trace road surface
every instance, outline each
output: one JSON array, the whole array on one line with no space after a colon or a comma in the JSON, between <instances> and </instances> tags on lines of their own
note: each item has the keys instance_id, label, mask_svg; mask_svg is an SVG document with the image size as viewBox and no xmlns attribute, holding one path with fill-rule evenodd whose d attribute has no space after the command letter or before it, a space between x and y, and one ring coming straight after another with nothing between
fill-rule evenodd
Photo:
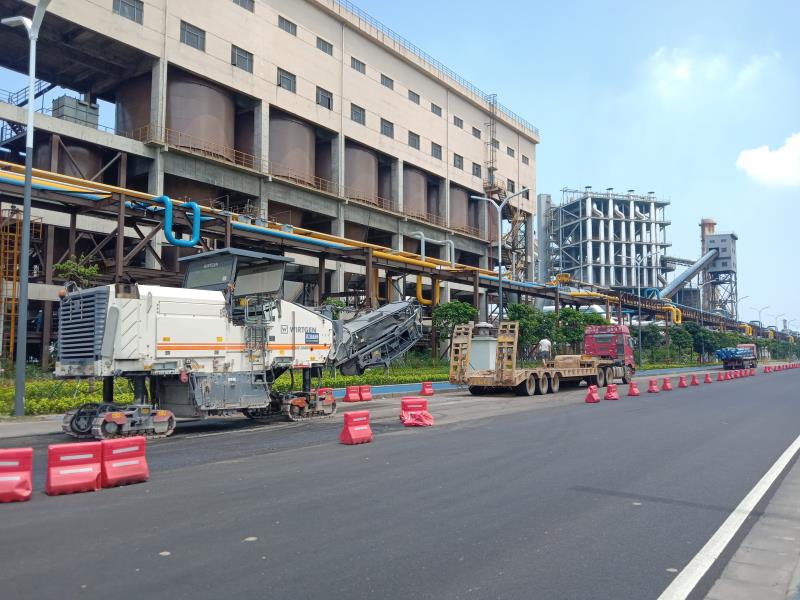
<instances>
[{"instance_id":1,"label":"road surface","mask_svg":"<svg viewBox=\"0 0 800 600\"><path fill-rule=\"evenodd\" d=\"M171 438L150 443L147 451L152 473L150 482L93 493L48 498L42 493L45 446L63 440L59 435L0 440L0 445L32 445L37 449L36 492L29 503L0 506L0 584L3 598L167 598L408 599L657 598L800 432L799 370L683 389L592 405L582 404L583 389L536 398L438 396L430 402L437 426L427 429L402 429L396 417L399 399L372 403L374 443L344 447L336 442L342 416L323 422L252 427L237 419L220 427L190 426ZM718 573L708 573L707 589Z\"/></svg>"}]
</instances>

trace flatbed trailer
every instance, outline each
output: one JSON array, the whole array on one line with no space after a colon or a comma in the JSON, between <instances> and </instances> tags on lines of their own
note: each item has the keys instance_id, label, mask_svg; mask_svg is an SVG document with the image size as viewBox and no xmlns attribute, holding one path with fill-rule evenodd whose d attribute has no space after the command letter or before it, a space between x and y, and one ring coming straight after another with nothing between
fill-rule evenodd
<instances>
[{"instance_id":1,"label":"flatbed trailer","mask_svg":"<svg viewBox=\"0 0 800 600\"><path fill-rule=\"evenodd\" d=\"M559 356L538 367L516 367L519 322L505 322L500 325L498 333L495 370L473 370L470 363L473 324L460 325L455 328L452 341L449 379L451 383L469 386L469 392L476 396L494 392L511 391L521 396L531 396L558 392L562 385L579 385L582 380L602 388L619 378L625 383L629 382L633 373L618 365L614 361L586 355Z\"/></svg>"}]
</instances>

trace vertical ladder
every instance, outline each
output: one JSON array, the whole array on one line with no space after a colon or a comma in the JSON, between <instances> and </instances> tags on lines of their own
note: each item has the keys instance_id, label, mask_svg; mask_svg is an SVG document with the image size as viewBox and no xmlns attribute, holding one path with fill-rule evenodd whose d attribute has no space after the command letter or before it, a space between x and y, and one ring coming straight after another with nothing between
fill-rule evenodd
<instances>
[{"instance_id":1,"label":"vertical ladder","mask_svg":"<svg viewBox=\"0 0 800 600\"><path fill-rule=\"evenodd\" d=\"M456 325L452 336L449 381L454 384L466 384L470 362L471 347L473 323L463 325Z\"/></svg>"},{"instance_id":2,"label":"vertical ladder","mask_svg":"<svg viewBox=\"0 0 800 600\"><path fill-rule=\"evenodd\" d=\"M506 377L514 373L516 366L518 333L519 323L515 321L513 322L501 322L498 332L496 356L496 380L500 385Z\"/></svg>"},{"instance_id":3,"label":"vertical ladder","mask_svg":"<svg viewBox=\"0 0 800 600\"><path fill-rule=\"evenodd\" d=\"M20 244L19 236L22 213L16 207L0 212L0 284L2 291L0 317L2 321L2 346L5 350L5 356L9 361L13 360L17 309L18 305L18 299Z\"/></svg>"}]
</instances>

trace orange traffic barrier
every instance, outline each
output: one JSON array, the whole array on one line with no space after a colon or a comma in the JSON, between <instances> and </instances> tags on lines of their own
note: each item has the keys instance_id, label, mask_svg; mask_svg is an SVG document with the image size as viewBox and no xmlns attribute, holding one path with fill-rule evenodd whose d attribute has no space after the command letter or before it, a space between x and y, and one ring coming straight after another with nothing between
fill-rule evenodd
<instances>
[{"instance_id":1,"label":"orange traffic barrier","mask_svg":"<svg viewBox=\"0 0 800 600\"><path fill-rule=\"evenodd\" d=\"M630 384L628 389L627 396L640 396L640 391L635 381L631 380Z\"/></svg>"},{"instance_id":2,"label":"orange traffic barrier","mask_svg":"<svg viewBox=\"0 0 800 600\"><path fill-rule=\"evenodd\" d=\"M617 385L613 383L609 383L604 397L605 400L619 400L620 398L617 388Z\"/></svg>"},{"instance_id":3,"label":"orange traffic barrier","mask_svg":"<svg viewBox=\"0 0 800 600\"><path fill-rule=\"evenodd\" d=\"M372 396L371 385L363 385L359 387L359 396L361 401L370 401L374 398Z\"/></svg>"},{"instance_id":4,"label":"orange traffic barrier","mask_svg":"<svg viewBox=\"0 0 800 600\"><path fill-rule=\"evenodd\" d=\"M422 427L432 426L434 423L434 418L428 411L428 402L426 399L417 397L405 397L401 399L401 406L400 419L404 426L409 427L419 426Z\"/></svg>"},{"instance_id":5,"label":"orange traffic barrier","mask_svg":"<svg viewBox=\"0 0 800 600\"><path fill-rule=\"evenodd\" d=\"M360 392L360 386L347 386L344 398L344 402L357 402L361 401Z\"/></svg>"},{"instance_id":6,"label":"orange traffic barrier","mask_svg":"<svg viewBox=\"0 0 800 600\"><path fill-rule=\"evenodd\" d=\"M659 393L659 391L657 379L653 378L655 379L650 379L649 382L648 393Z\"/></svg>"},{"instance_id":7,"label":"orange traffic barrier","mask_svg":"<svg viewBox=\"0 0 800 600\"><path fill-rule=\"evenodd\" d=\"M706 373L705 376L704 380L704 384L708 384L712 383L711 373Z\"/></svg>"},{"instance_id":8,"label":"orange traffic barrier","mask_svg":"<svg viewBox=\"0 0 800 600\"><path fill-rule=\"evenodd\" d=\"M679 375L679 380L678 387L681 388L687 388L688 384L685 376L681 375L680 377Z\"/></svg>"},{"instance_id":9,"label":"orange traffic barrier","mask_svg":"<svg viewBox=\"0 0 800 600\"><path fill-rule=\"evenodd\" d=\"M672 391L672 387L671 380L669 377L664 377L662 387L661 386L662 391Z\"/></svg>"},{"instance_id":10,"label":"orange traffic barrier","mask_svg":"<svg viewBox=\"0 0 800 600\"><path fill-rule=\"evenodd\" d=\"M16 448L0 449L0 503L26 501L30 499L32 492L32 480L33 448Z\"/></svg>"},{"instance_id":11,"label":"orange traffic barrier","mask_svg":"<svg viewBox=\"0 0 800 600\"><path fill-rule=\"evenodd\" d=\"M698 386L699 384L699 382L696 374L693 374L691 377L690 385L693 386Z\"/></svg>"},{"instance_id":12,"label":"orange traffic barrier","mask_svg":"<svg viewBox=\"0 0 800 600\"><path fill-rule=\"evenodd\" d=\"M340 443L347 445L361 444L371 442L373 438L368 411L353 411L344 414L344 425L339 437Z\"/></svg>"},{"instance_id":13,"label":"orange traffic barrier","mask_svg":"<svg viewBox=\"0 0 800 600\"><path fill-rule=\"evenodd\" d=\"M725 373L721 372L718 372L717 380L718 382L723 381L726 379Z\"/></svg>"},{"instance_id":14,"label":"orange traffic barrier","mask_svg":"<svg viewBox=\"0 0 800 600\"><path fill-rule=\"evenodd\" d=\"M596 403L600 402L599 394L598 393L598 389L596 385L590 385L587 390L587 393L585 397L585 403Z\"/></svg>"},{"instance_id":15,"label":"orange traffic barrier","mask_svg":"<svg viewBox=\"0 0 800 600\"><path fill-rule=\"evenodd\" d=\"M146 459L146 439L142 436L124 438L110 439L101 441L102 453L102 487L106 488L126 484L137 483L147 481L149 477L149 469Z\"/></svg>"},{"instance_id":16,"label":"orange traffic barrier","mask_svg":"<svg viewBox=\"0 0 800 600\"><path fill-rule=\"evenodd\" d=\"M48 460L45 493L49 495L55 495L79 492L98 491L101 486L102 458L102 449L101 442L58 444L48 446Z\"/></svg>"},{"instance_id":17,"label":"orange traffic barrier","mask_svg":"<svg viewBox=\"0 0 800 600\"><path fill-rule=\"evenodd\" d=\"M431 396L435 394L433 389L432 382L423 382L420 392L420 395L425 396Z\"/></svg>"}]
</instances>

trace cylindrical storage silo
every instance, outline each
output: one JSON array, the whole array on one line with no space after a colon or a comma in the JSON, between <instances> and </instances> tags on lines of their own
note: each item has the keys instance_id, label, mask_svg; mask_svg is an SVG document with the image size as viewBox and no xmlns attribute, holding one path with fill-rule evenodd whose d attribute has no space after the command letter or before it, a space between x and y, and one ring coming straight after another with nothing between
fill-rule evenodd
<instances>
[{"instance_id":1,"label":"cylindrical storage silo","mask_svg":"<svg viewBox=\"0 0 800 600\"><path fill-rule=\"evenodd\" d=\"M221 196L221 190L216 187L205 183L167 175L164 179L164 194L171 198L188 201L193 201L206 206L210 206L213 201Z\"/></svg>"},{"instance_id":2,"label":"cylindrical storage silo","mask_svg":"<svg viewBox=\"0 0 800 600\"><path fill-rule=\"evenodd\" d=\"M379 166L378 179L378 196L385 200L393 200L392 187L392 169L390 165Z\"/></svg>"},{"instance_id":3,"label":"cylindrical storage silo","mask_svg":"<svg viewBox=\"0 0 800 600\"><path fill-rule=\"evenodd\" d=\"M438 183L429 182L427 188L427 213L431 215L442 216L442 212L440 209L440 184Z\"/></svg>"},{"instance_id":4,"label":"cylindrical storage silo","mask_svg":"<svg viewBox=\"0 0 800 600\"><path fill-rule=\"evenodd\" d=\"M208 81L177 70L171 70L168 75L166 113L167 143L177 146L199 151L212 156L232 161L234 157L235 133L235 106L233 94L227 90Z\"/></svg>"},{"instance_id":5,"label":"cylindrical storage silo","mask_svg":"<svg viewBox=\"0 0 800 600\"><path fill-rule=\"evenodd\" d=\"M374 201L378 196L378 158L376 153L370 149L360 145L348 142L345 149L345 185L347 194L369 201Z\"/></svg>"},{"instance_id":6,"label":"cylindrical storage silo","mask_svg":"<svg viewBox=\"0 0 800 600\"><path fill-rule=\"evenodd\" d=\"M404 165L403 172L403 209L410 214L422 215L427 213L427 176L421 171L412 167Z\"/></svg>"},{"instance_id":7,"label":"cylindrical storage silo","mask_svg":"<svg viewBox=\"0 0 800 600\"><path fill-rule=\"evenodd\" d=\"M151 121L151 87L152 77L150 73L130 79L120 84L116 92L115 107L115 127L118 133L131 136L137 139L144 139L142 129L149 125Z\"/></svg>"},{"instance_id":8,"label":"cylindrical storage silo","mask_svg":"<svg viewBox=\"0 0 800 600\"><path fill-rule=\"evenodd\" d=\"M463 229L467 227L469 223L468 212L469 198L467 190L461 187L450 185L450 199L449 203L450 207L450 227L457 229Z\"/></svg>"},{"instance_id":9,"label":"cylindrical storage silo","mask_svg":"<svg viewBox=\"0 0 800 600\"><path fill-rule=\"evenodd\" d=\"M483 210L484 205L484 201L469 199L468 220L468 226L476 230L480 230L481 224L481 210Z\"/></svg>"},{"instance_id":10,"label":"cylindrical storage silo","mask_svg":"<svg viewBox=\"0 0 800 600\"><path fill-rule=\"evenodd\" d=\"M237 162L251 168L257 167L253 164L254 144L254 114L251 110L240 114L236 116L235 131L235 149L246 156L237 155Z\"/></svg>"},{"instance_id":11,"label":"cylindrical storage silo","mask_svg":"<svg viewBox=\"0 0 800 600\"><path fill-rule=\"evenodd\" d=\"M332 173L332 141L328 140L316 144L315 157L315 175L329 183L333 180Z\"/></svg>"},{"instance_id":12,"label":"cylindrical storage silo","mask_svg":"<svg viewBox=\"0 0 800 600\"><path fill-rule=\"evenodd\" d=\"M269 152L270 170L275 174L296 179L307 182L312 182L315 174L315 148L316 144L315 133L313 126L297 118L284 113L274 111L270 113Z\"/></svg>"},{"instance_id":13,"label":"cylindrical storage silo","mask_svg":"<svg viewBox=\"0 0 800 600\"><path fill-rule=\"evenodd\" d=\"M66 138L62 138L63 147L58 148L58 163L51 166L51 145L50 141L36 146L34 153L34 168L46 170L52 170L58 173L74 177L89 179L99 172L103 165L103 156L101 151L97 148L79 143Z\"/></svg>"},{"instance_id":14,"label":"cylindrical storage silo","mask_svg":"<svg viewBox=\"0 0 800 600\"><path fill-rule=\"evenodd\" d=\"M345 238L362 242L366 242L369 230L367 226L362 224L346 221L344 230L345 234Z\"/></svg>"}]
</instances>

